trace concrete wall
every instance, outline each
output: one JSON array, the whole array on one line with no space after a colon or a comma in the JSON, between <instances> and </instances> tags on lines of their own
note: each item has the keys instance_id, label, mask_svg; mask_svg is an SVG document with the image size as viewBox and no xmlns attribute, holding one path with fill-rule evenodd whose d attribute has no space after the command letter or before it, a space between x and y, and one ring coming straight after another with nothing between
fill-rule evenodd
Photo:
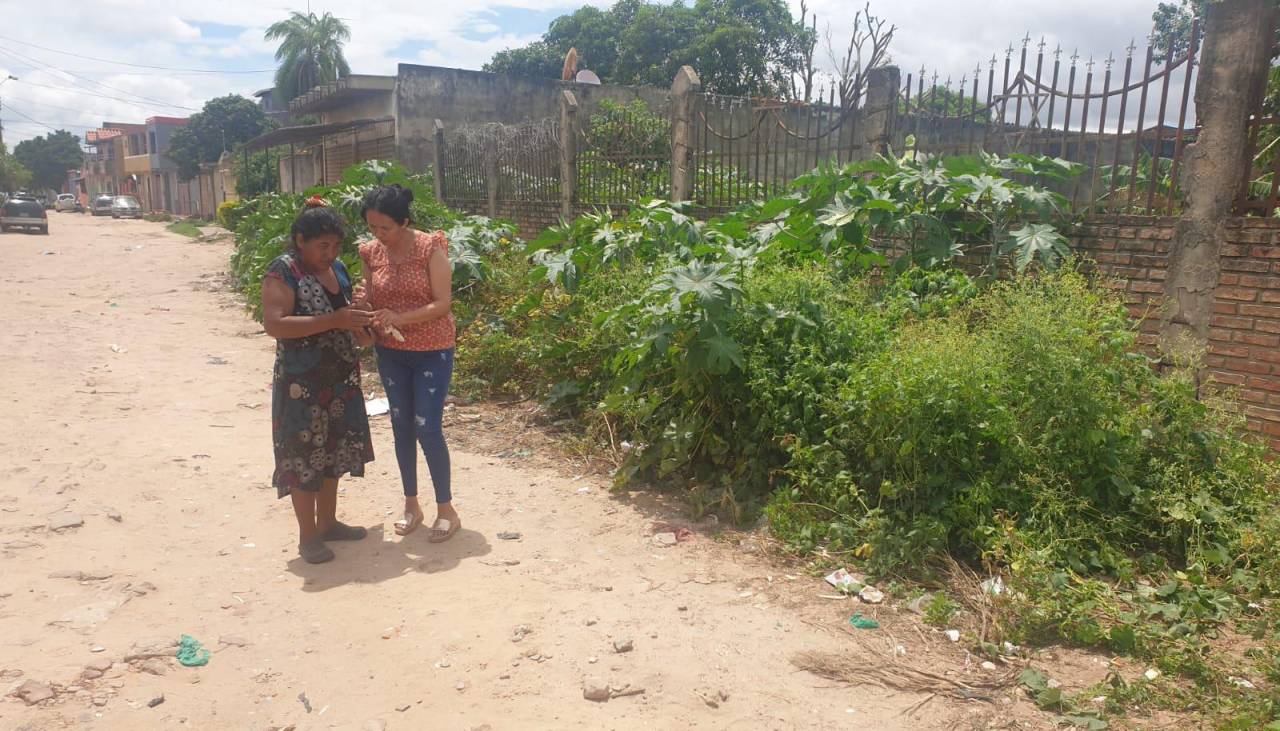
<instances>
[{"instance_id":1,"label":"concrete wall","mask_svg":"<svg viewBox=\"0 0 1280 731\"><path fill-rule=\"evenodd\" d=\"M395 105L395 93L390 91L381 94L340 106L340 107L320 113L319 117L323 123L336 123L347 122L359 119L375 119L394 115Z\"/></svg>"},{"instance_id":2,"label":"concrete wall","mask_svg":"<svg viewBox=\"0 0 1280 731\"><path fill-rule=\"evenodd\" d=\"M442 119L447 129L464 125L496 122L505 124L559 116L560 90L572 89L578 98L581 114L590 114L603 98L623 104L641 98L654 110L664 109L668 93L662 89L606 85L598 86L446 68L400 64L395 95L396 137L397 159L412 171L422 171L434 162L434 119Z\"/></svg>"}]
</instances>

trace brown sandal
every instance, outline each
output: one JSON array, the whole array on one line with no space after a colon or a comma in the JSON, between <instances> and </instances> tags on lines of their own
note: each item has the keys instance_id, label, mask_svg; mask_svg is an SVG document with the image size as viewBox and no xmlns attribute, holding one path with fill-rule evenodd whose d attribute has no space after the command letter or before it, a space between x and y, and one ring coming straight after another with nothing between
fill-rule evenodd
<instances>
[{"instance_id":1,"label":"brown sandal","mask_svg":"<svg viewBox=\"0 0 1280 731\"><path fill-rule=\"evenodd\" d=\"M437 518L429 530L431 534L428 540L431 543L442 543L452 538L456 532L460 529L461 523L460 519L450 520L441 518Z\"/></svg>"}]
</instances>

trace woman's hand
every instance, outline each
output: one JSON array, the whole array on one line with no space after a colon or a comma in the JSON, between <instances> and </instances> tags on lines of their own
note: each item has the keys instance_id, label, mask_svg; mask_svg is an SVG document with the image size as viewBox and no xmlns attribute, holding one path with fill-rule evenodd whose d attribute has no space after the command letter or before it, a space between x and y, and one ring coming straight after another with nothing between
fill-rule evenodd
<instances>
[{"instance_id":1,"label":"woman's hand","mask_svg":"<svg viewBox=\"0 0 1280 731\"><path fill-rule=\"evenodd\" d=\"M375 327L382 331L387 331L393 328L399 330L404 322L400 314L387 309L383 309L372 312L372 322Z\"/></svg>"},{"instance_id":2,"label":"woman's hand","mask_svg":"<svg viewBox=\"0 0 1280 731\"><path fill-rule=\"evenodd\" d=\"M353 287L353 298L351 308L367 311L372 309L368 299L368 293L366 287L361 284Z\"/></svg>"},{"instance_id":3,"label":"woman's hand","mask_svg":"<svg viewBox=\"0 0 1280 731\"><path fill-rule=\"evenodd\" d=\"M369 326L373 321L373 314L367 311L350 307L345 307L332 313L332 329L340 329L358 331Z\"/></svg>"}]
</instances>

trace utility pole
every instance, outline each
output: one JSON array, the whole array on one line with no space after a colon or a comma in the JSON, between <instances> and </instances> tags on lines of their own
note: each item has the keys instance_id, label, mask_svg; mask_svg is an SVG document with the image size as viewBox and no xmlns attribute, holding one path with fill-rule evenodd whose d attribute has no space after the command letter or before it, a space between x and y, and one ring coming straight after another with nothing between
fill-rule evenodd
<instances>
[{"instance_id":1,"label":"utility pole","mask_svg":"<svg viewBox=\"0 0 1280 731\"><path fill-rule=\"evenodd\" d=\"M3 123L2 112L3 110L2 99L0 99L0 150L4 150L3 135ZM13 75L9 75L5 78L0 80L0 86L1 86L8 81L16 81L19 79Z\"/></svg>"}]
</instances>

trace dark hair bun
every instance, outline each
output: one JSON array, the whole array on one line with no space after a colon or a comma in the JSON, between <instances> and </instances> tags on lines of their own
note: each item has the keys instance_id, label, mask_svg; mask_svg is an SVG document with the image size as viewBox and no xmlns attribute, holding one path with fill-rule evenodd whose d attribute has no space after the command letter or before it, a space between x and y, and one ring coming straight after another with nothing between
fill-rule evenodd
<instances>
[{"instance_id":1,"label":"dark hair bun","mask_svg":"<svg viewBox=\"0 0 1280 731\"><path fill-rule=\"evenodd\" d=\"M367 221L367 216L370 211L375 211L388 217L402 225L409 225L411 221L411 205L414 199L413 191L398 184L375 187L365 196L361 212L361 216Z\"/></svg>"}]
</instances>

